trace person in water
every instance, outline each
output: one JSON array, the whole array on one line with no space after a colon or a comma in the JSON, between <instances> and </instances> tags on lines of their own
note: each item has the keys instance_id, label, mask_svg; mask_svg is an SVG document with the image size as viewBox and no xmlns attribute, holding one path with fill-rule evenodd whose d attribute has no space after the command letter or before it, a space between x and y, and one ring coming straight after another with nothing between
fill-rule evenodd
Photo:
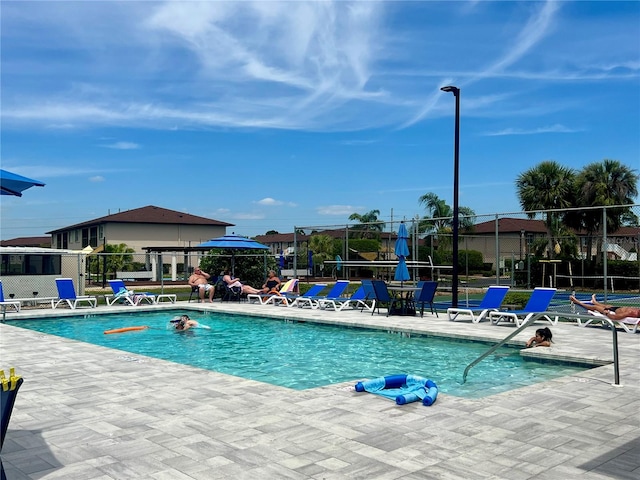
<instances>
[{"instance_id":1,"label":"person in water","mask_svg":"<svg viewBox=\"0 0 640 480\"><path fill-rule=\"evenodd\" d=\"M194 320L190 319L189 315L183 315L177 318L170 321L175 325L175 329L179 331L185 331L191 328L199 326L198 322Z\"/></svg>"},{"instance_id":2,"label":"person in water","mask_svg":"<svg viewBox=\"0 0 640 480\"><path fill-rule=\"evenodd\" d=\"M573 295L569 297L571 302L584 308L589 311L594 311L602 314L613 320L621 320L629 317L634 318L640 318L640 308L628 306L615 306L598 302L594 293L591 300L591 304L586 303L579 300Z\"/></svg>"},{"instance_id":3,"label":"person in water","mask_svg":"<svg viewBox=\"0 0 640 480\"><path fill-rule=\"evenodd\" d=\"M535 335L528 340L526 346L527 348L534 347L539 347L543 346L550 347L552 342L552 334L551 330L547 327L543 328L537 329Z\"/></svg>"}]
</instances>

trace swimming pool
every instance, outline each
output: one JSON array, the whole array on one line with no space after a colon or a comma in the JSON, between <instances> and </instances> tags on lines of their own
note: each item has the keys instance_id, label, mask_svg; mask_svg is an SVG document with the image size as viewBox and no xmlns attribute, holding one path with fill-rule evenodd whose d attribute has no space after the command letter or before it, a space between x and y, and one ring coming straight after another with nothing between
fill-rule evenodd
<instances>
[{"instance_id":1,"label":"swimming pool","mask_svg":"<svg viewBox=\"0 0 640 480\"><path fill-rule=\"evenodd\" d=\"M583 371L586 367L554 363L528 361L519 355L519 348L503 347L473 369L465 384L461 384L464 367L487 350L490 344L481 342L459 341L427 336L413 336L370 329L351 328L237 315L176 310L166 310L161 312L108 314L16 321L12 325L146 356L153 357L299 390L349 381L356 381L399 373L409 373L431 379L436 382L441 392L468 398L477 398ZM170 318L185 313L211 329L193 329L177 333L168 323ZM104 330L147 324L147 330L105 335Z\"/></svg>"}]
</instances>

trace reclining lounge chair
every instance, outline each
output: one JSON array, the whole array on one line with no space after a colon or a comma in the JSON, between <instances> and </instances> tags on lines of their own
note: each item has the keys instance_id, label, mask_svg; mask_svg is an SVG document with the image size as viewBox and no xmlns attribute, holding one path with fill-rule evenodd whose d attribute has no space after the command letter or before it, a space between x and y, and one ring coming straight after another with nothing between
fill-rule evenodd
<instances>
[{"instance_id":1,"label":"reclining lounge chair","mask_svg":"<svg viewBox=\"0 0 640 480\"><path fill-rule=\"evenodd\" d=\"M57 278L55 280L58 293L58 298L51 301L52 309L57 308L61 303L65 303L72 309L76 309L79 305L84 303L91 308L95 308L97 305L97 298L94 296L77 296L72 278Z\"/></svg>"},{"instance_id":2,"label":"reclining lounge chair","mask_svg":"<svg viewBox=\"0 0 640 480\"><path fill-rule=\"evenodd\" d=\"M533 291L526 305L522 310L504 311L490 311L489 316L491 323L496 325L501 321L506 321L513 322L518 327L530 319L533 315L547 311L551 301L556 292L556 288L540 287L536 287ZM558 315L552 319L549 315L544 315L544 319L548 321L553 325L557 324Z\"/></svg>"},{"instance_id":3,"label":"reclining lounge chair","mask_svg":"<svg viewBox=\"0 0 640 480\"><path fill-rule=\"evenodd\" d=\"M498 311L509 289L509 286L501 286L489 286L480 304L476 307L452 307L447 309L447 314L449 321L455 321L459 319L470 320L474 323L479 323L487 316L490 311Z\"/></svg>"}]
</instances>

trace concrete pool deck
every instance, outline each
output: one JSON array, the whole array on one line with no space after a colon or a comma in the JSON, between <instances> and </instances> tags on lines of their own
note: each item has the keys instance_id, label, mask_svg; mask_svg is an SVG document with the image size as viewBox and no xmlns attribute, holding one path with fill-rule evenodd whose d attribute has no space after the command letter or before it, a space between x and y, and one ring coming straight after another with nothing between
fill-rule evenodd
<instances>
[{"instance_id":1,"label":"concrete pool deck","mask_svg":"<svg viewBox=\"0 0 640 480\"><path fill-rule=\"evenodd\" d=\"M612 386L614 374L610 364L569 376L480 399L467 399L441 394L431 408L417 403L400 406L378 396L353 392L355 381L302 391L298 391L48 335L15 327L13 319L53 314L50 309L7 315L8 322L0 325L0 369L12 366L24 378L1 453L8 480L37 479L241 479L245 478L302 479L572 479L638 479L640 472L640 334L619 333L620 386ZM465 338L502 339L514 330L514 326L448 322L446 316L394 317L349 311L339 312L242 304L179 304L144 307L98 307L97 312L181 308L274 316ZM525 350L527 354L576 359L596 364L613 360L611 331L598 327L579 327L573 322L553 327L554 347ZM523 344L544 321L528 327L514 339Z\"/></svg>"}]
</instances>

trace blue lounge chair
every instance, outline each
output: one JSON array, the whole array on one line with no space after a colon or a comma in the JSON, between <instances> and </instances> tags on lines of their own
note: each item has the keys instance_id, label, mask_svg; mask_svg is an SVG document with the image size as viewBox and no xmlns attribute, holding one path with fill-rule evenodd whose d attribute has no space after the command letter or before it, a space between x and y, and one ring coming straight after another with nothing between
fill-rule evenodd
<instances>
[{"instance_id":1,"label":"blue lounge chair","mask_svg":"<svg viewBox=\"0 0 640 480\"><path fill-rule=\"evenodd\" d=\"M362 306L361 310L362 312L365 308L369 311L373 311L374 307L375 309L376 297L375 292L373 287L372 280L363 280L361 281L365 294L364 304L368 306Z\"/></svg>"},{"instance_id":2,"label":"blue lounge chair","mask_svg":"<svg viewBox=\"0 0 640 480\"><path fill-rule=\"evenodd\" d=\"M486 317L490 311L498 311L509 289L509 286L490 286L487 290L482 300L479 305L472 307L451 307L447 309L447 313L449 321L455 321L461 317L464 319L470 318L473 323L479 323Z\"/></svg>"},{"instance_id":3,"label":"blue lounge chair","mask_svg":"<svg viewBox=\"0 0 640 480\"><path fill-rule=\"evenodd\" d=\"M17 312L19 312L21 308L21 302L16 300L12 300L6 301L4 297L2 283L0 280L0 306L4 314L7 308L13 308Z\"/></svg>"},{"instance_id":4,"label":"blue lounge chair","mask_svg":"<svg viewBox=\"0 0 640 480\"><path fill-rule=\"evenodd\" d=\"M420 316L423 317L424 308L427 303L430 307L431 313L436 315L438 317L437 311L434 310L434 299L438 284L438 282L434 281L425 281L425 282L419 282L419 286L422 283L422 288L418 292L414 300L416 309L416 311L419 306L420 310Z\"/></svg>"},{"instance_id":5,"label":"blue lounge chair","mask_svg":"<svg viewBox=\"0 0 640 480\"><path fill-rule=\"evenodd\" d=\"M341 311L350 307L354 309L361 307L369 309L369 306L366 302L366 295L364 287L360 286L349 298L340 297L340 298L329 299L329 298L319 300L320 308L328 309L332 309L336 311Z\"/></svg>"},{"instance_id":6,"label":"blue lounge chair","mask_svg":"<svg viewBox=\"0 0 640 480\"><path fill-rule=\"evenodd\" d=\"M349 285L349 281L342 280L338 280L331 289L325 296L300 296L295 299L296 306L303 308L307 306L313 309L319 308L321 300L334 299L339 298Z\"/></svg>"},{"instance_id":7,"label":"blue lounge chair","mask_svg":"<svg viewBox=\"0 0 640 480\"><path fill-rule=\"evenodd\" d=\"M58 299L54 299L51 301L52 309L57 308L60 304L64 302L72 309L76 309L80 304L85 303L90 307L94 309L97 305L97 298L94 296L77 296L72 278L57 278L55 280L58 293Z\"/></svg>"},{"instance_id":8,"label":"blue lounge chair","mask_svg":"<svg viewBox=\"0 0 640 480\"><path fill-rule=\"evenodd\" d=\"M298 300L305 302L304 298L316 297L328 284L314 284L309 290L303 294L299 296L293 298L292 301L288 302L288 307L298 306Z\"/></svg>"},{"instance_id":9,"label":"blue lounge chair","mask_svg":"<svg viewBox=\"0 0 640 480\"><path fill-rule=\"evenodd\" d=\"M114 295L105 295L105 300L108 306L114 305L117 301L127 305L138 306L142 301L151 304L156 303L156 297L154 294L147 292L135 293L127 289L123 280L120 279L108 280Z\"/></svg>"},{"instance_id":10,"label":"blue lounge chair","mask_svg":"<svg viewBox=\"0 0 640 480\"><path fill-rule=\"evenodd\" d=\"M491 323L496 325L501 321L505 321L514 322L517 327L519 327L537 313L546 312L552 299L556 292L556 288L538 287L533 290L533 292L523 310L503 311L490 311L489 316ZM548 321L553 325L557 324L558 316L555 316L553 319L547 315L540 317Z\"/></svg>"}]
</instances>

